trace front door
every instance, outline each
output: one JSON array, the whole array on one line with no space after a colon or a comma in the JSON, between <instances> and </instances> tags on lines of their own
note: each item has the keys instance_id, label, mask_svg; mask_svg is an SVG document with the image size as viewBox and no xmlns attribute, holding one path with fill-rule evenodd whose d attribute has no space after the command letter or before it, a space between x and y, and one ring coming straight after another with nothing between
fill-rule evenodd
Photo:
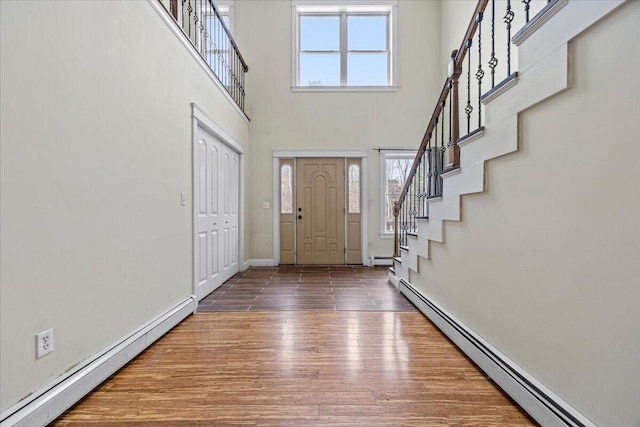
<instances>
[{"instance_id":1,"label":"front door","mask_svg":"<svg viewBox=\"0 0 640 427\"><path fill-rule=\"evenodd\" d=\"M344 222L345 208L345 160L341 158L298 158L296 166L296 208L295 212L297 224L296 236L297 240L297 264L345 264L345 226Z\"/></svg>"}]
</instances>

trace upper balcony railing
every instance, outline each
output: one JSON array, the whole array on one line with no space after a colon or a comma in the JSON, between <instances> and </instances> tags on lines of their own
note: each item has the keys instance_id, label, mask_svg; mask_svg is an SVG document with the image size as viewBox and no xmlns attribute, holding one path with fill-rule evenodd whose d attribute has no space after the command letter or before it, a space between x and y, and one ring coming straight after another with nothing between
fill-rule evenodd
<instances>
[{"instance_id":1,"label":"upper balcony railing","mask_svg":"<svg viewBox=\"0 0 640 427\"><path fill-rule=\"evenodd\" d=\"M220 12L212 0L158 0L171 15L211 70L233 99L240 109L244 112L245 108L245 74L249 69L236 44L225 21L225 17Z\"/></svg>"},{"instance_id":2,"label":"upper balcony railing","mask_svg":"<svg viewBox=\"0 0 640 427\"><path fill-rule=\"evenodd\" d=\"M478 0L474 11L459 48L452 52L447 76L407 179L400 195L394 206L394 256L398 256L400 247L408 246L407 234L417 233L417 218L428 218L428 200L443 196L443 175L458 168L460 163L459 145L483 131L484 115L484 104L517 78L517 72L512 71L517 58L513 40L521 36L527 28L532 27L561 0ZM523 28L512 38L513 28ZM466 86L460 91L459 82Z\"/></svg>"}]
</instances>

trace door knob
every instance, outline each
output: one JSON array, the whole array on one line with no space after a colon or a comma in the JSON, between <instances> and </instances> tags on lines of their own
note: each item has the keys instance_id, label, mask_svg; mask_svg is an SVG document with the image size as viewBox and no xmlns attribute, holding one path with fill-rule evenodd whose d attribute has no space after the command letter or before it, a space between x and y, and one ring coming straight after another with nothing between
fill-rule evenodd
<instances>
[{"instance_id":1,"label":"door knob","mask_svg":"<svg viewBox=\"0 0 640 427\"><path fill-rule=\"evenodd\" d=\"M302 215L298 215L298 219L302 219Z\"/></svg>"},{"instance_id":2,"label":"door knob","mask_svg":"<svg viewBox=\"0 0 640 427\"><path fill-rule=\"evenodd\" d=\"M217 224L215 221L213 224L214 228Z\"/></svg>"},{"instance_id":3,"label":"door knob","mask_svg":"<svg viewBox=\"0 0 640 427\"><path fill-rule=\"evenodd\" d=\"M299 207L298 210L300 212L302 212L302 208Z\"/></svg>"}]
</instances>

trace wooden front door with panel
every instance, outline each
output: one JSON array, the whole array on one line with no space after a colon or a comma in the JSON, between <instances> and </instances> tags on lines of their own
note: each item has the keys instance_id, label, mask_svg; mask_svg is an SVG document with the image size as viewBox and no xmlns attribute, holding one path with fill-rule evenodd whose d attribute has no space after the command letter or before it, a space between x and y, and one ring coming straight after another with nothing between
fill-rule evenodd
<instances>
[{"instance_id":1,"label":"wooden front door with panel","mask_svg":"<svg viewBox=\"0 0 640 427\"><path fill-rule=\"evenodd\" d=\"M297 264L345 264L345 162L344 158L298 158L296 164L296 252Z\"/></svg>"}]
</instances>

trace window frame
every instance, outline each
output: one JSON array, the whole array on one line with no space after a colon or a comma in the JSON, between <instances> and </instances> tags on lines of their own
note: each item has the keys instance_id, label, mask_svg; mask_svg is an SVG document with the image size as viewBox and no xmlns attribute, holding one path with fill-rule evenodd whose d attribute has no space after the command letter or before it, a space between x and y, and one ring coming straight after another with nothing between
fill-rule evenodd
<instances>
[{"instance_id":1,"label":"window frame","mask_svg":"<svg viewBox=\"0 0 640 427\"><path fill-rule=\"evenodd\" d=\"M380 202L379 207L379 237L382 239L390 239L394 238L394 231L390 232L386 231L386 194L387 170L386 165L388 159L407 159L411 161L415 159L417 152L416 148L391 148L387 149L380 149L380 172L379 195Z\"/></svg>"},{"instance_id":2,"label":"window frame","mask_svg":"<svg viewBox=\"0 0 640 427\"><path fill-rule=\"evenodd\" d=\"M339 91L397 91L397 0L353 0L346 2L338 0L292 0L292 92ZM301 16L338 16L340 20L340 51L302 51L300 45ZM387 14L387 50L358 50L348 51L348 29L347 22L349 16L378 16ZM340 59L340 86L322 86L300 85L300 54L305 52L309 54L318 53L339 53ZM348 85L347 79L348 69L348 62L347 57L350 52L355 53L387 53L387 85L370 85L364 86Z\"/></svg>"}]
</instances>

